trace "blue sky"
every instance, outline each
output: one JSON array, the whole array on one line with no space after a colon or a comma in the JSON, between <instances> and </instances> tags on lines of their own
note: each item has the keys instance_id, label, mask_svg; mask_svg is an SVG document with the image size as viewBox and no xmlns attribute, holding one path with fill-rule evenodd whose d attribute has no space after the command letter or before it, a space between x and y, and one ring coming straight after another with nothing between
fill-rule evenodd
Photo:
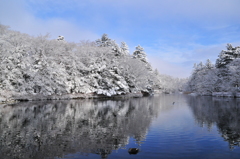
<instances>
[{"instance_id":1,"label":"blue sky","mask_svg":"<svg viewBox=\"0 0 240 159\"><path fill-rule=\"evenodd\" d=\"M107 33L111 39L115 40L119 43L124 40L128 45L132 53L136 46L140 44L145 49L148 59L154 68L158 69L160 73L171 75L177 77L189 77L194 63L205 62L208 58L214 63L220 51L224 49L227 43L231 43L235 46L240 46L240 0L0 0L0 23L9 26L14 30L30 34L35 36L43 34L50 33L51 38L55 38L59 35L63 35L67 41L79 42L81 40L95 40L101 37L102 33Z\"/></svg>"}]
</instances>

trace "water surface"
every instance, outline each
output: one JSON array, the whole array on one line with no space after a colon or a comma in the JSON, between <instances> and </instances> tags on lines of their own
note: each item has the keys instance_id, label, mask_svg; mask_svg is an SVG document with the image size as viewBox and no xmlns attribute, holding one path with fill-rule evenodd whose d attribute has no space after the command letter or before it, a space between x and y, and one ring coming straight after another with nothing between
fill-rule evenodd
<instances>
[{"instance_id":1,"label":"water surface","mask_svg":"<svg viewBox=\"0 0 240 159\"><path fill-rule=\"evenodd\" d=\"M124 100L74 100L30 102L23 102L12 105L0 107L0 150L1 158L8 159L18 159L67 158L71 159L84 158L146 158L239 158L240 154L239 141L240 143L240 99L208 97L195 97L177 94L170 95L161 95L153 97L136 98ZM127 152L129 148L138 148L139 152L135 155L131 155Z\"/></svg>"}]
</instances>

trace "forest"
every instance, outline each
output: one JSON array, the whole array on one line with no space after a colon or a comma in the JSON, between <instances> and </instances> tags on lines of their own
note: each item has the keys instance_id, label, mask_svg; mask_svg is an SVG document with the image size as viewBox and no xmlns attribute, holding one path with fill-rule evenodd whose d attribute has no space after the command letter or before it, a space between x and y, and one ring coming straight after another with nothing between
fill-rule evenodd
<instances>
[{"instance_id":1,"label":"forest","mask_svg":"<svg viewBox=\"0 0 240 159\"><path fill-rule=\"evenodd\" d=\"M135 96L152 95L159 92L170 93L182 90L183 83L186 82L186 79L173 78L173 77L159 73L157 69L153 69L147 59L147 55L142 46L138 45L133 53L129 53L128 45L123 41L119 46L115 40L109 38L107 34L103 34L101 38L94 41L80 41L79 43L67 42L62 35L52 40L48 34L35 37L30 35L11 30L10 27L0 24L0 102L12 100L30 100L53 99L68 99L79 98L100 97L129 96Z\"/></svg>"},{"instance_id":2,"label":"forest","mask_svg":"<svg viewBox=\"0 0 240 159\"><path fill-rule=\"evenodd\" d=\"M215 63L215 65L210 62L212 61L208 60L207 60L205 64L201 62L197 64L194 65L194 68L191 76L188 81L186 85L185 90L189 92L194 92L200 95L226 96L233 97L240 97L240 64L240 46L234 47L230 44L227 44L226 49L221 51Z\"/></svg>"}]
</instances>

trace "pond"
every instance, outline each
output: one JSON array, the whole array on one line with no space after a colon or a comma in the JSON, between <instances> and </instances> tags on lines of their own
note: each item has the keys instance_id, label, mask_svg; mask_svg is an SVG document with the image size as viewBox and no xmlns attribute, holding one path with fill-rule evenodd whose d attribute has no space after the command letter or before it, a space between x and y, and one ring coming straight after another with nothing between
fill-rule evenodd
<instances>
[{"instance_id":1,"label":"pond","mask_svg":"<svg viewBox=\"0 0 240 159\"><path fill-rule=\"evenodd\" d=\"M0 158L7 159L59 159L61 158L68 159L115 158L145 158L230 158L239 158L240 154L240 99L216 97L193 96L178 94L174 94L166 95L163 94L152 97L113 100L93 99L23 102L6 106L0 106ZM135 154L131 154L130 148L136 148Z\"/></svg>"}]
</instances>

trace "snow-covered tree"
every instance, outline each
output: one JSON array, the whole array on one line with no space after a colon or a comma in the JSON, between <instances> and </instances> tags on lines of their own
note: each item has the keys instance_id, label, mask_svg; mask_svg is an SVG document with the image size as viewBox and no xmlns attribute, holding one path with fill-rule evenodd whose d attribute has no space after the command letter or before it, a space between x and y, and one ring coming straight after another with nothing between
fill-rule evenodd
<instances>
[{"instance_id":1,"label":"snow-covered tree","mask_svg":"<svg viewBox=\"0 0 240 159\"><path fill-rule=\"evenodd\" d=\"M125 42L121 42L121 44L120 49L122 54L125 55L129 55L129 50L128 46Z\"/></svg>"},{"instance_id":2,"label":"snow-covered tree","mask_svg":"<svg viewBox=\"0 0 240 159\"><path fill-rule=\"evenodd\" d=\"M204 66L202 62L201 62L197 64L194 64L194 71L197 72L202 70L203 68L204 70Z\"/></svg>"},{"instance_id":3,"label":"snow-covered tree","mask_svg":"<svg viewBox=\"0 0 240 159\"><path fill-rule=\"evenodd\" d=\"M233 89L238 89L239 91L240 83L240 60L238 59L234 60L231 64L231 65L227 66L229 67L228 69L231 73L231 81Z\"/></svg>"},{"instance_id":4,"label":"snow-covered tree","mask_svg":"<svg viewBox=\"0 0 240 159\"><path fill-rule=\"evenodd\" d=\"M146 58L146 54L144 50L144 48L143 48L139 45L138 45L133 53L133 57L139 59L144 62L146 63L147 62Z\"/></svg>"},{"instance_id":5,"label":"snow-covered tree","mask_svg":"<svg viewBox=\"0 0 240 159\"><path fill-rule=\"evenodd\" d=\"M64 36L60 36L62 35L58 36L57 40L60 41L64 41Z\"/></svg>"},{"instance_id":6,"label":"snow-covered tree","mask_svg":"<svg viewBox=\"0 0 240 159\"><path fill-rule=\"evenodd\" d=\"M216 67L219 68L224 67L228 64L235 59L240 58L240 49L239 45L238 47L232 47L232 45L231 44L227 44L227 50L222 50L218 57L219 57L216 61Z\"/></svg>"},{"instance_id":7,"label":"snow-covered tree","mask_svg":"<svg viewBox=\"0 0 240 159\"><path fill-rule=\"evenodd\" d=\"M66 42L62 43L57 40L51 40L48 35L34 37L14 31L8 29L8 28L0 24L0 57L1 61L0 66L0 100L13 98L16 99L46 99L67 98L77 97L81 94L90 94L88 93L109 96L132 93L138 93L142 91L149 91L149 88L154 84L148 79L151 79L152 75L147 69L146 64L137 59L134 59L129 56L115 56L126 54L128 51L126 44L124 44L120 47L112 40L108 38L106 34L99 40L97 44L93 42L82 42L77 44Z\"/></svg>"},{"instance_id":8,"label":"snow-covered tree","mask_svg":"<svg viewBox=\"0 0 240 159\"><path fill-rule=\"evenodd\" d=\"M228 43L226 47L228 51L229 50L232 50L233 49L232 45Z\"/></svg>"},{"instance_id":9,"label":"snow-covered tree","mask_svg":"<svg viewBox=\"0 0 240 159\"><path fill-rule=\"evenodd\" d=\"M214 67L214 66L208 58L205 64L205 67L208 69L213 69Z\"/></svg>"},{"instance_id":10,"label":"snow-covered tree","mask_svg":"<svg viewBox=\"0 0 240 159\"><path fill-rule=\"evenodd\" d=\"M123 55L122 54L121 49L115 41L113 40L112 42L112 46L111 47L113 51L113 53L117 56Z\"/></svg>"},{"instance_id":11,"label":"snow-covered tree","mask_svg":"<svg viewBox=\"0 0 240 159\"><path fill-rule=\"evenodd\" d=\"M101 38L101 39L96 40L96 42L97 46L102 47L111 47L112 45L112 39L108 38L108 35L107 34L103 34Z\"/></svg>"},{"instance_id":12,"label":"snow-covered tree","mask_svg":"<svg viewBox=\"0 0 240 159\"><path fill-rule=\"evenodd\" d=\"M126 55L128 52L128 48L126 44L127 43L122 43L121 47L119 47L119 46L116 42L116 41L109 38L107 34L103 34L101 38L101 39L96 40L96 42L97 46L102 47L107 47L111 48L113 53L115 53L113 54L117 56Z\"/></svg>"},{"instance_id":13,"label":"snow-covered tree","mask_svg":"<svg viewBox=\"0 0 240 159\"><path fill-rule=\"evenodd\" d=\"M214 68L209 59L204 66L201 62L200 64L195 64L193 73L192 74L187 84L186 90L190 91L191 92L196 92L203 95L210 95L214 92L227 92L230 94L234 94L240 90L237 89L240 83L239 82L240 74L239 70L240 70L239 66L240 62L240 57L239 55L240 47L234 47L230 44L227 45L227 50L221 52L216 62L216 68L215 66Z\"/></svg>"}]
</instances>

